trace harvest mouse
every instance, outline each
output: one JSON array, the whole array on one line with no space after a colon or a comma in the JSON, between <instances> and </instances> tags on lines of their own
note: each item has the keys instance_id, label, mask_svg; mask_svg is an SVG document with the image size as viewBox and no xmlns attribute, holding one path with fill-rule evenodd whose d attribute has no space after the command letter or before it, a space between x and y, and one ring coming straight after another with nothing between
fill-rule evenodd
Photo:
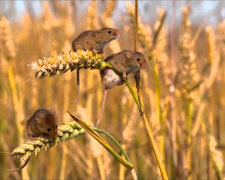
<instances>
[{"instance_id":1,"label":"harvest mouse","mask_svg":"<svg viewBox=\"0 0 225 180\"><path fill-rule=\"evenodd\" d=\"M54 111L50 111L46 109L40 109L36 111L28 121L26 125L26 129L27 135L29 139L34 139L38 137L47 137L45 138L52 137L56 137L57 135L57 123L58 119Z\"/></svg>"},{"instance_id":2,"label":"harvest mouse","mask_svg":"<svg viewBox=\"0 0 225 180\"><path fill-rule=\"evenodd\" d=\"M58 119L54 111L52 111L45 109L38 109L31 117L28 121L26 125L26 129L27 135L30 140L34 140L39 137L49 138L50 137L56 137L57 135L57 123ZM7 171L9 172L18 171L22 169L26 166L30 159L30 157L29 157L22 166L16 169L10 170Z\"/></svg>"},{"instance_id":3,"label":"harvest mouse","mask_svg":"<svg viewBox=\"0 0 225 180\"><path fill-rule=\"evenodd\" d=\"M111 28L106 27L98 30L93 30L85 31L73 40L72 45L73 51L77 51L78 49L83 50L89 50L94 52L95 53L103 54L103 50L105 45L111 41L116 39L119 34L120 34L119 30ZM72 104L75 104L79 101L80 97L80 86L79 69L77 69L77 93L78 95L77 100Z\"/></svg>"},{"instance_id":4,"label":"harvest mouse","mask_svg":"<svg viewBox=\"0 0 225 180\"><path fill-rule=\"evenodd\" d=\"M30 139L34 139L38 137L47 137L45 138L52 137L56 137L57 135L57 125L58 119L54 111L50 111L46 109L38 109L31 117L27 122L26 129L28 138Z\"/></svg>"},{"instance_id":5,"label":"harvest mouse","mask_svg":"<svg viewBox=\"0 0 225 180\"><path fill-rule=\"evenodd\" d=\"M143 69L147 67L147 63L145 58L143 54L139 52L135 52L130 50L125 50L115 54L108 56L104 61L110 64L114 67L121 73L123 74L123 78L126 78L128 74L134 73L133 74L139 70ZM118 74L115 73L112 69L106 68L100 72L103 85L105 90L104 89L104 94L103 101L101 109L96 126L98 126L101 120L104 108L107 95L107 90L112 88L117 85L122 85L123 81Z\"/></svg>"}]
</instances>

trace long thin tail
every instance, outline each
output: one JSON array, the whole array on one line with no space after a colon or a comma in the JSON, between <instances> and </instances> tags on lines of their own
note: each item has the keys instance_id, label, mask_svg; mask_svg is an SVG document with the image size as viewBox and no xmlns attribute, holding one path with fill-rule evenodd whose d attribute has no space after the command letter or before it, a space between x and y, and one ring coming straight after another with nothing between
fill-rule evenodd
<instances>
[{"instance_id":1,"label":"long thin tail","mask_svg":"<svg viewBox=\"0 0 225 180\"><path fill-rule=\"evenodd\" d=\"M15 169L9 170L7 171L9 172L13 172L22 170L28 163L31 157L32 156L30 156L21 167Z\"/></svg>"},{"instance_id":2,"label":"long thin tail","mask_svg":"<svg viewBox=\"0 0 225 180\"><path fill-rule=\"evenodd\" d=\"M76 100L73 102L71 103L73 104L77 104L79 102L80 98L80 74L79 76L80 72L79 74L79 69L77 69L77 96L78 96Z\"/></svg>"},{"instance_id":3,"label":"long thin tail","mask_svg":"<svg viewBox=\"0 0 225 180\"><path fill-rule=\"evenodd\" d=\"M100 112L96 125L96 127L98 127L101 121L104 109L106 101L107 95L107 91L105 88L104 93L104 95L102 104Z\"/></svg>"}]
</instances>

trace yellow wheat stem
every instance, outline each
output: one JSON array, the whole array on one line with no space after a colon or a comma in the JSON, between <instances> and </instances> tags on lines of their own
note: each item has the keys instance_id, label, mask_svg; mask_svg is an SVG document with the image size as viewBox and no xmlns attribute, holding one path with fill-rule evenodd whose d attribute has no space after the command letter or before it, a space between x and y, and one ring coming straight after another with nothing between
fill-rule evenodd
<instances>
[{"instance_id":1,"label":"yellow wheat stem","mask_svg":"<svg viewBox=\"0 0 225 180\"><path fill-rule=\"evenodd\" d=\"M5 17L1 17L0 22L0 38L1 44L5 53L5 57L10 58L14 58L16 54L15 53L15 48L14 44L12 40L12 36L10 30L10 26L9 22Z\"/></svg>"},{"instance_id":2,"label":"yellow wheat stem","mask_svg":"<svg viewBox=\"0 0 225 180\"><path fill-rule=\"evenodd\" d=\"M97 162L98 166L101 179L104 180L106 179L106 175L105 174L103 161L102 156L98 156L97 158Z\"/></svg>"},{"instance_id":3,"label":"yellow wheat stem","mask_svg":"<svg viewBox=\"0 0 225 180\"><path fill-rule=\"evenodd\" d=\"M210 154L211 160L212 158L213 164L214 165L218 178L218 179L222 179L223 177L222 172L223 174L223 169L224 165L223 156L222 152L217 149L216 147L218 144L214 136L210 134L208 136L208 143Z\"/></svg>"},{"instance_id":4,"label":"yellow wheat stem","mask_svg":"<svg viewBox=\"0 0 225 180\"><path fill-rule=\"evenodd\" d=\"M9 82L10 84L11 90L14 106L14 107L16 114L16 119L15 117L17 127L18 129L18 139L20 144L23 140L23 137L24 127L22 123L22 120L23 122L25 116L24 116L23 99L23 93L24 92L20 91L20 98L18 98L17 90L16 88L15 77L13 72L12 61L9 62L8 71ZM25 168L22 174L22 177L25 179L29 179L29 176L27 168Z\"/></svg>"},{"instance_id":5,"label":"yellow wheat stem","mask_svg":"<svg viewBox=\"0 0 225 180\"><path fill-rule=\"evenodd\" d=\"M147 26L142 23L140 18L138 16L137 34L139 43L140 43L143 48L148 50L149 53L149 49L152 45L152 39L151 41L152 34L152 30L148 27L150 26ZM129 17L130 15L130 20L132 24L135 24L135 9L133 5L129 2L126 2L126 6Z\"/></svg>"},{"instance_id":6,"label":"yellow wheat stem","mask_svg":"<svg viewBox=\"0 0 225 180\"><path fill-rule=\"evenodd\" d=\"M64 96L63 112L67 112L66 111L69 107L69 99L70 85L71 77L72 79L71 73L69 73L65 75L63 85L64 92L63 92L64 94L63 98ZM60 171L59 175L60 179L64 179L66 178L65 175L67 159L67 144L64 144L62 147L63 151L62 152L62 159ZM66 113L63 117L63 120L65 123L66 119Z\"/></svg>"},{"instance_id":7,"label":"yellow wheat stem","mask_svg":"<svg viewBox=\"0 0 225 180\"><path fill-rule=\"evenodd\" d=\"M139 78L135 78L137 91L138 92L138 96L140 108L139 107L140 114L142 118L143 122L144 120L145 127L149 136L151 145L152 145L155 156L161 173L162 177L164 180L168 180L167 174L165 170L165 168L162 161L158 148L154 138L153 133L151 129L151 127L147 118L144 111L143 94L142 90L140 87L141 79ZM138 20L138 0L135 0L135 34L136 32L135 36L137 36ZM137 48L137 46L136 41L134 44L134 50L138 49ZM137 41L137 38L134 40ZM140 75L140 70L139 73ZM126 81L125 83L127 84Z\"/></svg>"},{"instance_id":8,"label":"yellow wheat stem","mask_svg":"<svg viewBox=\"0 0 225 180\"><path fill-rule=\"evenodd\" d=\"M207 28L206 26L205 32L206 30L207 39L208 55L209 62L211 65L216 55L216 47L215 43L216 43L215 39L215 35L213 31L213 27L212 26L208 26Z\"/></svg>"},{"instance_id":9,"label":"yellow wheat stem","mask_svg":"<svg viewBox=\"0 0 225 180\"><path fill-rule=\"evenodd\" d=\"M98 13L97 8L98 10L97 5L98 1L92 0L91 0L90 5L88 9L87 22L87 26L89 30L97 29L99 27L98 20Z\"/></svg>"},{"instance_id":10,"label":"yellow wheat stem","mask_svg":"<svg viewBox=\"0 0 225 180\"><path fill-rule=\"evenodd\" d=\"M13 61L16 55L15 50L14 44L12 40L12 36L10 28L10 24L8 20L4 17L3 16L0 20L0 40L2 44L3 49L5 53L3 54L5 58L9 60L8 64L7 65L8 76L11 92L12 97L16 116L15 121L17 127L18 133L18 138L19 142L22 142L23 138L23 134L24 130L22 122L24 119L23 96L24 97L23 91L19 91L20 93L20 97L18 97L17 88L15 80L15 77L13 67ZM27 169L24 170L22 174L22 178L29 179L29 175Z\"/></svg>"}]
</instances>

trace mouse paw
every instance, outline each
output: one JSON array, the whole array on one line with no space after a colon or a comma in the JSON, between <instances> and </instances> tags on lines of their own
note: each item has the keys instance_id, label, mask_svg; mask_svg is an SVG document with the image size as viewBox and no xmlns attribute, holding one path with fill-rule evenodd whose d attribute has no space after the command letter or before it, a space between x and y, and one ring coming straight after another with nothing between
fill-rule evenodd
<instances>
[{"instance_id":1,"label":"mouse paw","mask_svg":"<svg viewBox=\"0 0 225 180\"><path fill-rule=\"evenodd\" d=\"M94 55L98 53L98 51L97 50L93 48L92 51Z\"/></svg>"},{"instance_id":2,"label":"mouse paw","mask_svg":"<svg viewBox=\"0 0 225 180\"><path fill-rule=\"evenodd\" d=\"M106 58L106 54L104 53L102 53L102 57L105 58Z\"/></svg>"},{"instance_id":3,"label":"mouse paw","mask_svg":"<svg viewBox=\"0 0 225 180\"><path fill-rule=\"evenodd\" d=\"M123 72L123 79L126 80L127 80L127 77L126 72Z\"/></svg>"},{"instance_id":4,"label":"mouse paw","mask_svg":"<svg viewBox=\"0 0 225 180\"><path fill-rule=\"evenodd\" d=\"M125 80L121 80L117 85L119 86L123 85L124 81Z\"/></svg>"}]
</instances>

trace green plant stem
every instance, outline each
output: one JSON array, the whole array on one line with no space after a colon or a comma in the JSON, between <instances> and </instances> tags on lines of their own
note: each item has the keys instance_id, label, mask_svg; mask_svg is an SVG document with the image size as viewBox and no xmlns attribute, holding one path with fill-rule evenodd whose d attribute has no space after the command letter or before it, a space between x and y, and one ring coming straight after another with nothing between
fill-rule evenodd
<instances>
[{"instance_id":1,"label":"green plant stem","mask_svg":"<svg viewBox=\"0 0 225 180\"><path fill-rule=\"evenodd\" d=\"M139 102L138 98L135 93L130 84L127 80L124 80L124 81L128 88L134 99L134 100L136 103L141 114L142 114L142 108Z\"/></svg>"},{"instance_id":2,"label":"green plant stem","mask_svg":"<svg viewBox=\"0 0 225 180\"><path fill-rule=\"evenodd\" d=\"M107 136L113 141L115 142L118 147L119 147L121 151L124 155L127 160L127 161L131 162L128 156L125 151L116 139L111 135L105 131L97 128L96 127L92 127L92 129Z\"/></svg>"},{"instance_id":3,"label":"green plant stem","mask_svg":"<svg viewBox=\"0 0 225 180\"><path fill-rule=\"evenodd\" d=\"M132 95L134 99L136 104L137 104L139 111L141 111L141 107L137 96L136 95L129 82L125 79L123 79L122 72L121 74L116 68L115 68L110 64L106 63L105 66L106 67L110 68L111 69L119 75L121 79L125 80L124 81Z\"/></svg>"}]
</instances>

